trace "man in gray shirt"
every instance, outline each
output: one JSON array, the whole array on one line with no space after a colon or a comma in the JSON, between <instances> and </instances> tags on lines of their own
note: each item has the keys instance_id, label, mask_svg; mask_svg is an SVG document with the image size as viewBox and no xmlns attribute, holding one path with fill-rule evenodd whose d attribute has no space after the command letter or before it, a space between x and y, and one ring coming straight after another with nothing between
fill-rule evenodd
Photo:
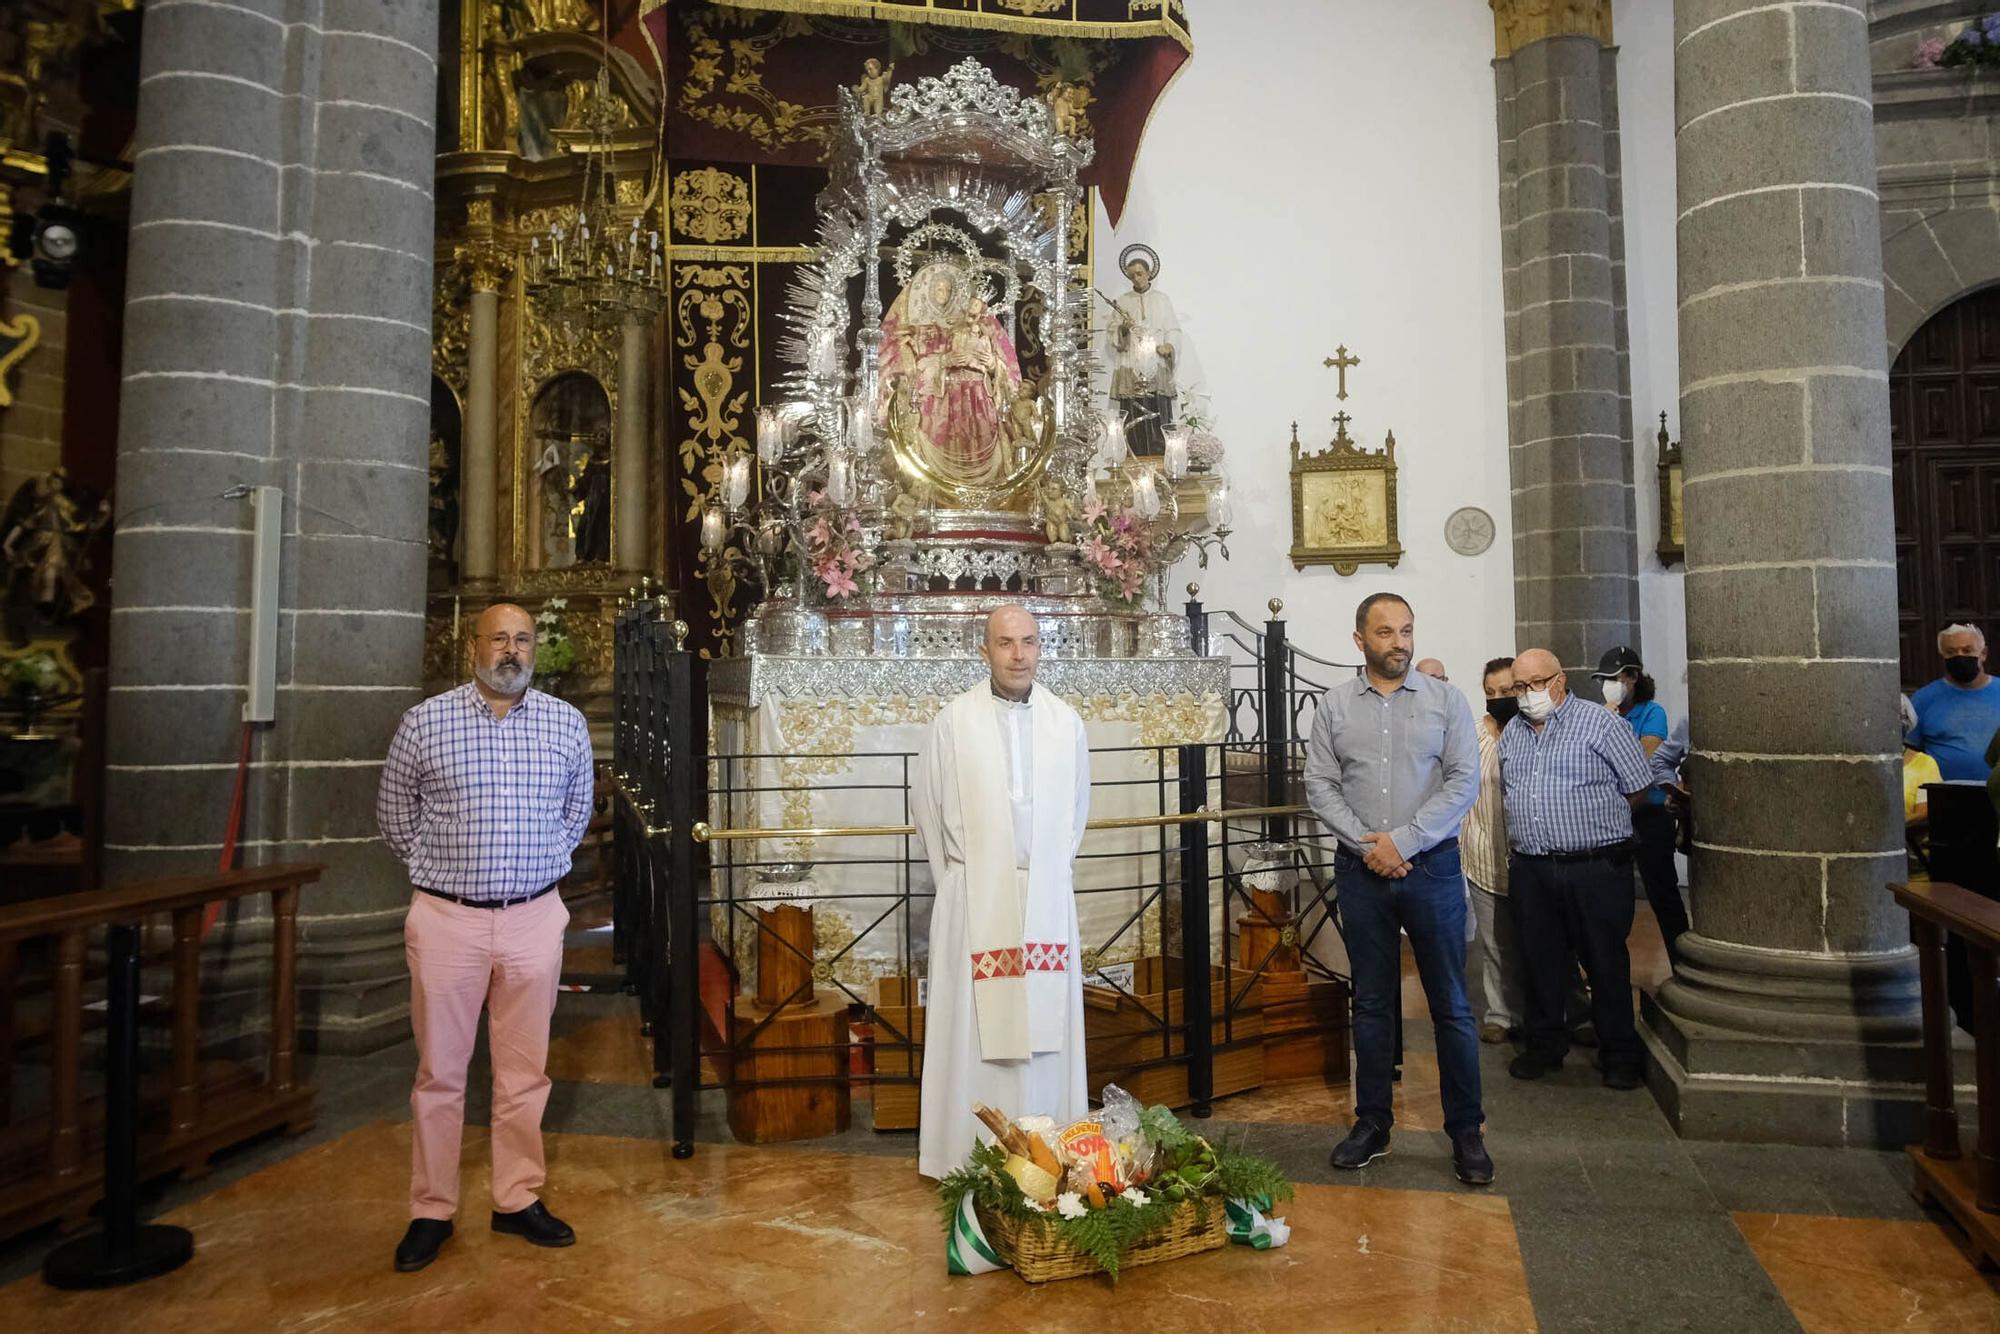
<instances>
[{"instance_id":1,"label":"man in gray shirt","mask_svg":"<svg viewBox=\"0 0 2000 1334\"><path fill-rule=\"evenodd\" d=\"M1446 1131L1452 1142L1456 1176L1467 1184L1490 1185L1494 1168L1483 1144L1477 1033L1465 986L1465 891L1456 832L1477 794L1479 759L1472 712L1462 693L1429 676L1411 672L1414 615L1402 597L1377 592L1357 609L1355 642L1366 660L1361 675L1328 689L1321 699L1310 739L1304 782L1309 806L1337 840L1336 886L1354 986L1355 1124L1331 1157L1337 1168L1359 1168L1389 1151L1396 1006L1400 1004L1400 928L1409 938L1433 1019Z\"/></svg>"}]
</instances>

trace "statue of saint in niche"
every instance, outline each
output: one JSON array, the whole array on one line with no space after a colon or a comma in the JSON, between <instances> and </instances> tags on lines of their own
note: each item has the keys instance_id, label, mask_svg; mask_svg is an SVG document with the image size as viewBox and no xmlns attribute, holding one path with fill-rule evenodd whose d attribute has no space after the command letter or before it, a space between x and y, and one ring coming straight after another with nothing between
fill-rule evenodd
<instances>
[{"instance_id":1,"label":"statue of saint in niche","mask_svg":"<svg viewBox=\"0 0 2000 1334\"><path fill-rule=\"evenodd\" d=\"M1111 302L1113 309L1108 335L1108 361L1111 372L1109 396L1124 422L1126 440L1135 456L1158 457L1164 454L1164 428L1174 422L1181 330L1170 298L1153 284L1161 266L1156 252L1149 246L1134 243L1122 250L1119 261L1132 289Z\"/></svg>"},{"instance_id":2,"label":"statue of saint in niche","mask_svg":"<svg viewBox=\"0 0 2000 1334\"><path fill-rule=\"evenodd\" d=\"M899 449L939 483L972 487L993 486L1005 480L1010 467L1002 423L1022 384L1016 348L979 294L979 281L967 267L950 260L933 260L919 269L884 318L880 386L875 418Z\"/></svg>"}]
</instances>

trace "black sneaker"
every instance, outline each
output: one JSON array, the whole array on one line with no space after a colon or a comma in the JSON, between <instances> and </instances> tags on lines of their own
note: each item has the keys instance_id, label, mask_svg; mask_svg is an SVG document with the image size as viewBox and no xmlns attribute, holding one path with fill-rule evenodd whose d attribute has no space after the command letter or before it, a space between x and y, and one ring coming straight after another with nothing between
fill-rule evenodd
<instances>
[{"instance_id":1,"label":"black sneaker","mask_svg":"<svg viewBox=\"0 0 2000 1334\"><path fill-rule=\"evenodd\" d=\"M452 1235L454 1228L452 1221L420 1218L411 1221L402 1240L396 1248L394 1263L398 1272L416 1272L428 1266L436 1257L442 1245Z\"/></svg>"},{"instance_id":2,"label":"black sneaker","mask_svg":"<svg viewBox=\"0 0 2000 1334\"><path fill-rule=\"evenodd\" d=\"M1334 1168L1353 1170L1361 1168L1390 1152L1390 1130L1366 1118L1356 1122L1345 1139L1333 1150L1330 1161Z\"/></svg>"},{"instance_id":3,"label":"black sneaker","mask_svg":"<svg viewBox=\"0 0 2000 1334\"><path fill-rule=\"evenodd\" d=\"M1482 1186L1490 1185L1494 1179L1494 1165L1483 1143L1483 1135L1477 1129L1452 1135L1454 1169L1457 1179L1469 1185Z\"/></svg>"},{"instance_id":4,"label":"black sneaker","mask_svg":"<svg viewBox=\"0 0 2000 1334\"><path fill-rule=\"evenodd\" d=\"M493 1212L491 1225L494 1232L521 1236L534 1245L553 1248L567 1247L575 1243L575 1235L570 1226L553 1216L540 1200L524 1209L510 1213Z\"/></svg>"},{"instance_id":5,"label":"black sneaker","mask_svg":"<svg viewBox=\"0 0 2000 1334\"><path fill-rule=\"evenodd\" d=\"M1509 1066L1509 1072L1513 1077L1526 1080L1535 1080L1560 1069L1562 1065L1562 1058L1548 1059L1531 1052L1524 1052L1513 1059Z\"/></svg>"}]
</instances>

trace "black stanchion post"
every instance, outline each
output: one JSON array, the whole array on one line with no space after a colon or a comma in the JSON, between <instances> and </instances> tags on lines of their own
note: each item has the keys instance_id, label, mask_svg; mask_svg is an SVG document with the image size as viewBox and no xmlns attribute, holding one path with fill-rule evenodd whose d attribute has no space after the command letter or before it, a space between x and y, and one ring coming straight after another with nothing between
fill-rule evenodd
<instances>
[{"instance_id":1,"label":"black stanchion post","mask_svg":"<svg viewBox=\"0 0 2000 1334\"><path fill-rule=\"evenodd\" d=\"M704 816L699 806L700 770L706 767L705 747L698 748L698 738L707 730L696 721L696 665L685 647L686 623L674 622L675 648L667 659L668 800L666 804L671 854L667 877L668 920L665 927L670 947L667 974L670 993L665 1012L668 1023L672 1089L673 1157L686 1158L693 1155L699 1079L698 1062L699 901L702 897L693 825Z\"/></svg>"},{"instance_id":2,"label":"black stanchion post","mask_svg":"<svg viewBox=\"0 0 2000 1334\"><path fill-rule=\"evenodd\" d=\"M632 618L628 601L621 596L614 625L613 718L612 770L616 787L613 809L612 961L614 968L624 968L624 987L629 992L631 985L629 966L630 894L634 874L631 817L622 793L628 788L627 776L632 765L631 735L633 730L631 679L633 660L630 635Z\"/></svg>"},{"instance_id":3,"label":"black stanchion post","mask_svg":"<svg viewBox=\"0 0 2000 1334\"><path fill-rule=\"evenodd\" d=\"M1191 652L1198 657L1208 656L1208 618L1199 599L1200 585L1191 581L1187 586L1188 600L1185 606L1185 613L1189 622Z\"/></svg>"},{"instance_id":4,"label":"black stanchion post","mask_svg":"<svg viewBox=\"0 0 2000 1334\"><path fill-rule=\"evenodd\" d=\"M1270 612L1264 638L1262 695L1265 730L1265 805L1274 807L1290 804L1291 746L1289 696L1290 655L1280 599L1272 598L1267 604ZM1266 840L1275 843L1289 839L1291 822L1287 817L1270 816L1265 819Z\"/></svg>"},{"instance_id":5,"label":"black stanchion post","mask_svg":"<svg viewBox=\"0 0 2000 1334\"><path fill-rule=\"evenodd\" d=\"M1181 913L1183 969L1183 1016L1187 1025L1188 1089L1192 1115L1207 1118L1213 1094L1213 1073L1208 854L1209 847L1208 826L1204 821L1189 821L1180 826ZM1179 747L1180 804L1183 814L1202 810L1206 796L1206 747L1198 743Z\"/></svg>"},{"instance_id":6,"label":"black stanchion post","mask_svg":"<svg viewBox=\"0 0 2000 1334\"><path fill-rule=\"evenodd\" d=\"M116 923L107 929L107 1038L106 1055L103 1230L60 1245L45 1258L41 1272L48 1283L62 1289L87 1289L120 1286L168 1273L189 1261L193 1251L192 1234L182 1227L137 1223L137 1161L139 953L137 927L129 923Z\"/></svg>"}]
</instances>

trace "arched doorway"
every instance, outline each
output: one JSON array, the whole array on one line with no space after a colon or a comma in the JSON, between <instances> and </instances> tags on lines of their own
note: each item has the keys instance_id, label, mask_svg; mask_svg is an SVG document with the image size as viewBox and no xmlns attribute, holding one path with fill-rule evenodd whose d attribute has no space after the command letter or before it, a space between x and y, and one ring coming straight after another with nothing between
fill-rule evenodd
<instances>
[{"instance_id":1,"label":"arched doorway","mask_svg":"<svg viewBox=\"0 0 2000 1334\"><path fill-rule=\"evenodd\" d=\"M1929 319L1902 349L1890 371L1892 447L1902 683L1907 691L1938 677L1935 634L1944 624L1967 621L1994 635L2000 628L1988 624L1988 611L2000 598L2000 285L1967 294Z\"/></svg>"}]
</instances>

